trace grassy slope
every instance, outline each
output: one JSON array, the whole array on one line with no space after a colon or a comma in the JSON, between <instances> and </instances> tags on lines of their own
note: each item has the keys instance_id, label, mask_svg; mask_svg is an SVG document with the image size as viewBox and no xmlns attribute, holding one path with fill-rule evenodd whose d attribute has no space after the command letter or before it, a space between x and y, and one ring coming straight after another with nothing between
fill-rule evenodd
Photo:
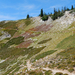
<instances>
[{"instance_id":1,"label":"grassy slope","mask_svg":"<svg viewBox=\"0 0 75 75\"><path fill-rule=\"evenodd\" d=\"M43 33L45 32L40 32L42 33L41 35L37 37L33 37L32 39L40 39L38 40L37 40L33 43L31 44L30 48L27 49L23 48L24 49L20 48L22 49L15 48L11 47L13 48L7 48L14 44L21 44L19 43L23 42L23 37L22 39L20 38L19 40L15 38L9 40L4 44L5 43L0 44L0 47L2 47L2 49L0 49L0 59L4 59L8 58L8 59L8 60L0 64L1 68L2 69L6 69L7 66L9 66L9 64L13 64L17 62L17 60L18 62L19 60L18 65L14 66L11 67L10 72L14 69L18 69L15 71L17 71L21 68L16 66L19 66L20 63L20 66L23 62L20 61L25 60L24 61L24 63L26 59L28 59L33 56L37 56L34 58L38 59L42 58L55 52L58 52L54 50L55 48L55 47L59 49L65 49L69 47L75 47L75 42L74 44L75 40L74 41L75 37L75 33L72 37L72 31L75 31L75 28L73 28L75 23L74 21L71 26L69 28L70 30L65 29L62 31L56 31L58 30L53 28L56 28L56 23L54 26L50 31ZM0 27L4 28L3 29L3 31L6 31L13 36L19 35L23 33L29 29L35 27L31 21L31 20L26 19L26 21L24 18L23 20L15 21L17 22L12 21L5 23L3 22L5 21L1 22L0 23ZM17 58L21 56L23 56L23 58L22 60L20 59L18 60ZM9 73L8 68L7 71L5 74L8 74ZM24 56L26 55L28 55L25 59ZM14 59L15 57L16 59L16 60ZM7 40L2 40L5 41ZM5 48L6 46L6 50ZM9 58L7 57L11 57ZM20 40L22 41L19 41Z\"/></svg>"},{"instance_id":2,"label":"grassy slope","mask_svg":"<svg viewBox=\"0 0 75 75\"><path fill-rule=\"evenodd\" d=\"M71 48L66 49L63 51L57 54L58 55L54 58L53 62L52 60L50 65L49 63L49 67L52 68L57 67L59 69L65 69L69 71L69 72L73 72L74 71L75 63L75 47L71 47Z\"/></svg>"},{"instance_id":3,"label":"grassy slope","mask_svg":"<svg viewBox=\"0 0 75 75\"><path fill-rule=\"evenodd\" d=\"M72 37L72 35L66 38L59 43L56 48L67 49L69 47L75 47L75 35L74 33Z\"/></svg>"}]
</instances>

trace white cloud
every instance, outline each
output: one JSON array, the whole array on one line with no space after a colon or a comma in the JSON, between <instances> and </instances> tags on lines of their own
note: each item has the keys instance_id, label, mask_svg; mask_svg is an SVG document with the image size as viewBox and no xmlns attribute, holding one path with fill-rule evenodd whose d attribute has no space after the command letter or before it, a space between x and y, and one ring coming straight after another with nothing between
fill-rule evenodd
<instances>
[{"instance_id":1,"label":"white cloud","mask_svg":"<svg viewBox=\"0 0 75 75\"><path fill-rule=\"evenodd\" d=\"M39 13L32 13L29 15L34 17L39 15Z\"/></svg>"},{"instance_id":2,"label":"white cloud","mask_svg":"<svg viewBox=\"0 0 75 75\"><path fill-rule=\"evenodd\" d=\"M0 21L5 20L12 20L17 18L15 17L13 17L4 15L0 15Z\"/></svg>"},{"instance_id":3,"label":"white cloud","mask_svg":"<svg viewBox=\"0 0 75 75\"><path fill-rule=\"evenodd\" d=\"M44 3L42 2L48 2L52 0L35 0L40 2Z\"/></svg>"},{"instance_id":4,"label":"white cloud","mask_svg":"<svg viewBox=\"0 0 75 75\"><path fill-rule=\"evenodd\" d=\"M1 5L0 9L1 8L4 9L2 8L6 9L10 9L8 8L19 10L29 10L35 8L35 5L31 4L21 4L17 5L11 5L13 6L9 5Z\"/></svg>"},{"instance_id":5,"label":"white cloud","mask_svg":"<svg viewBox=\"0 0 75 75\"><path fill-rule=\"evenodd\" d=\"M63 6L61 5L56 5L49 7L53 9L54 8L58 8Z\"/></svg>"},{"instance_id":6,"label":"white cloud","mask_svg":"<svg viewBox=\"0 0 75 75\"><path fill-rule=\"evenodd\" d=\"M18 9L27 10L33 9L35 6L33 5L21 5L23 6L19 6Z\"/></svg>"}]
</instances>

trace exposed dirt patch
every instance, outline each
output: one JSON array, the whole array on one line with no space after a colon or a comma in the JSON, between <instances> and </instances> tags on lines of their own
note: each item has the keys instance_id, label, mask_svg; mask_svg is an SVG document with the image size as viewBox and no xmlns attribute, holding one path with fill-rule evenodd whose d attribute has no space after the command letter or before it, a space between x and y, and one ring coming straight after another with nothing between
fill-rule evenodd
<instances>
[{"instance_id":1,"label":"exposed dirt patch","mask_svg":"<svg viewBox=\"0 0 75 75\"><path fill-rule=\"evenodd\" d=\"M71 73L66 70L56 69L55 68L53 69L46 67L47 68L41 67L42 70L46 70L46 71L50 70L54 73L51 74L53 75L58 72L60 72L64 74L73 75L75 75L74 73ZM27 61L27 66L28 70L35 70L39 68L40 67L33 67L31 63L30 64L30 60Z\"/></svg>"},{"instance_id":2,"label":"exposed dirt patch","mask_svg":"<svg viewBox=\"0 0 75 75\"><path fill-rule=\"evenodd\" d=\"M34 28L32 28L25 32L25 33L15 37L23 36L24 37L24 41L25 40L32 37L38 36L42 33L40 32L45 32L49 31L52 27L52 25L45 25L47 24L43 25L37 26ZM26 41L22 43L18 46L16 47L19 48L26 48L34 41L30 40L27 40L29 41Z\"/></svg>"},{"instance_id":3,"label":"exposed dirt patch","mask_svg":"<svg viewBox=\"0 0 75 75\"><path fill-rule=\"evenodd\" d=\"M34 34L30 32L25 32L25 33L20 36L23 36L25 40L26 39L33 37L41 35L39 34L41 33L37 34Z\"/></svg>"},{"instance_id":4,"label":"exposed dirt patch","mask_svg":"<svg viewBox=\"0 0 75 75\"><path fill-rule=\"evenodd\" d=\"M40 33L36 34L38 32L42 32L40 31L45 32L46 32L50 30L53 26L54 25L48 25L44 24L44 25L37 26L34 28L32 28L27 31L23 34L19 35L20 36L26 37L24 38L27 39L31 37L34 37L40 35ZM17 35L16 37L18 37Z\"/></svg>"},{"instance_id":5,"label":"exposed dirt patch","mask_svg":"<svg viewBox=\"0 0 75 75\"><path fill-rule=\"evenodd\" d=\"M26 48L32 43L34 42L32 40L28 40L18 45L17 48Z\"/></svg>"},{"instance_id":6,"label":"exposed dirt patch","mask_svg":"<svg viewBox=\"0 0 75 75\"><path fill-rule=\"evenodd\" d=\"M46 32L50 30L53 26L52 25L48 25L44 24L46 25L37 26L34 28L35 30L40 31Z\"/></svg>"}]
</instances>

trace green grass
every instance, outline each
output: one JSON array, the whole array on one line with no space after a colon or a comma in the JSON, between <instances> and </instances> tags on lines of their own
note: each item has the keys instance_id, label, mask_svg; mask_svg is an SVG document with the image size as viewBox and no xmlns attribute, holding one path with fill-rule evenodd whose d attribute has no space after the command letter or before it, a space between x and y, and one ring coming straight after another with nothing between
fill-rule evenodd
<instances>
[{"instance_id":1,"label":"green grass","mask_svg":"<svg viewBox=\"0 0 75 75\"><path fill-rule=\"evenodd\" d=\"M14 21L10 21L6 23L4 22L6 21L2 21L1 23L0 21L0 27L4 28L4 31L6 31L10 34L11 34L12 37L14 34L17 30L16 31L17 28L16 23L18 23Z\"/></svg>"},{"instance_id":2,"label":"green grass","mask_svg":"<svg viewBox=\"0 0 75 75\"><path fill-rule=\"evenodd\" d=\"M4 44L5 43L0 43L0 50L1 48Z\"/></svg>"},{"instance_id":3,"label":"green grass","mask_svg":"<svg viewBox=\"0 0 75 75\"><path fill-rule=\"evenodd\" d=\"M7 32L11 35L11 38L15 33L16 32L18 31L16 30L10 29L12 30L8 29L3 30Z\"/></svg>"},{"instance_id":4,"label":"green grass","mask_svg":"<svg viewBox=\"0 0 75 75\"><path fill-rule=\"evenodd\" d=\"M59 43L56 47L56 48L65 49L66 49L70 47L75 47L75 35L74 33L72 37L72 35L66 38Z\"/></svg>"},{"instance_id":5,"label":"green grass","mask_svg":"<svg viewBox=\"0 0 75 75\"><path fill-rule=\"evenodd\" d=\"M14 72L18 71L20 68L19 65L21 65L20 61L20 62L14 65L8 69L3 75L6 75L9 74L12 70L13 72L10 75L14 75ZM15 70L14 70L15 69ZM13 70L14 70L14 71Z\"/></svg>"},{"instance_id":6,"label":"green grass","mask_svg":"<svg viewBox=\"0 0 75 75\"><path fill-rule=\"evenodd\" d=\"M41 50L44 49L45 47L41 47L41 48L33 48L33 47L30 47L30 48L6 48L6 49L2 49L2 50L0 50L0 59L6 59L6 58L9 58L7 60L2 63L0 63L0 69L2 71L3 70L3 71L6 70L6 69L9 65L17 62L18 63L13 66L12 67L10 66L11 68L8 68L7 71L3 74L6 75L8 74L12 71L14 70L14 72L11 75L14 74L14 72L18 71L21 68L19 67L21 64L26 65L26 59L29 59L31 57L36 54L39 53ZM23 57L24 56L28 54L28 56L27 57ZM41 75L40 73L37 73L37 75L39 75L39 74ZM21 55L23 58L20 58ZM17 59L19 57L20 59ZM25 61L24 60L25 60ZM15 69L15 70L14 69Z\"/></svg>"},{"instance_id":7,"label":"green grass","mask_svg":"<svg viewBox=\"0 0 75 75\"><path fill-rule=\"evenodd\" d=\"M59 72L58 72L54 75L63 75L63 73Z\"/></svg>"},{"instance_id":8,"label":"green grass","mask_svg":"<svg viewBox=\"0 0 75 75\"><path fill-rule=\"evenodd\" d=\"M18 22L12 21L10 21L6 23L5 24L3 20L1 23L0 21L0 27L5 28L17 29L16 28L16 23Z\"/></svg>"},{"instance_id":9,"label":"green grass","mask_svg":"<svg viewBox=\"0 0 75 75\"><path fill-rule=\"evenodd\" d=\"M0 27L4 27L3 26L5 22L6 21L1 21L0 23Z\"/></svg>"},{"instance_id":10,"label":"green grass","mask_svg":"<svg viewBox=\"0 0 75 75\"><path fill-rule=\"evenodd\" d=\"M29 55L28 56L27 58L29 58L38 53L46 47L41 47L39 48L32 48L27 51Z\"/></svg>"},{"instance_id":11,"label":"green grass","mask_svg":"<svg viewBox=\"0 0 75 75\"><path fill-rule=\"evenodd\" d=\"M57 51L58 50L51 50L46 52L45 52L36 56L34 59L34 62L37 58L38 61L40 58L44 58L44 57L53 53Z\"/></svg>"},{"instance_id":12,"label":"green grass","mask_svg":"<svg viewBox=\"0 0 75 75\"><path fill-rule=\"evenodd\" d=\"M30 74L28 75L42 75L44 74L40 71L35 72L37 71L32 71L28 73Z\"/></svg>"},{"instance_id":13,"label":"green grass","mask_svg":"<svg viewBox=\"0 0 75 75\"><path fill-rule=\"evenodd\" d=\"M66 49L63 51L57 54L57 55L53 60L51 64L49 64L49 67L53 67L51 68L57 67L59 69L63 69L64 70L65 69L71 72L75 70L73 69L75 66L75 47L71 47L67 49ZM56 63L56 64L55 65L55 63Z\"/></svg>"},{"instance_id":14,"label":"green grass","mask_svg":"<svg viewBox=\"0 0 75 75\"><path fill-rule=\"evenodd\" d=\"M16 48L6 48L8 49L4 49L0 50L0 57L1 59L5 59L9 57L14 58L15 57L16 58L21 55L22 55L26 54L22 51L25 49L22 49L18 48L20 49Z\"/></svg>"},{"instance_id":15,"label":"green grass","mask_svg":"<svg viewBox=\"0 0 75 75\"><path fill-rule=\"evenodd\" d=\"M73 72L74 70L75 69L71 68L67 70L70 72Z\"/></svg>"},{"instance_id":16,"label":"green grass","mask_svg":"<svg viewBox=\"0 0 75 75\"><path fill-rule=\"evenodd\" d=\"M9 64L8 61L4 61L6 62L0 63L0 70L5 70L7 66L8 68Z\"/></svg>"},{"instance_id":17,"label":"green grass","mask_svg":"<svg viewBox=\"0 0 75 75\"><path fill-rule=\"evenodd\" d=\"M51 40L52 38L45 40L39 42L38 44L42 44L47 42Z\"/></svg>"},{"instance_id":18,"label":"green grass","mask_svg":"<svg viewBox=\"0 0 75 75\"><path fill-rule=\"evenodd\" d=\"M30 48L8 48L0 50L0 57L1 59L5 59L9 57L12 58L16 57L14 58L16 58L22 55L23 56L28 54L27 60L28 59L32 56L38 53L44 48L46 47L36 48L32 48L34 47ZM24 52L24 50L25 50L25 51Z\"/></svg>"},{"instance_id":19,"label":"green grass","mask_svg":"<svg viewBox=\"0 0 75 75\"><path fill-rule=\"evenodd\" d=\"M29 24L31 24L31 20L29 19L25 19L25 23L28 27Z\"/></svg>"},{"instance_id":20,"label":"green grass","mask_svg":"<svg viewBox=\"0 0 75 75\"><path fill-rule=\"evenodd\" d=\"M75 27L75 21L74 21L69 28Z\"/></svg>"},{"instance_id":21,"label":"green grass","mask_svg":"<svg viewBox=\"0 0 75 75\"><path fill-rule=\"evenodd\" d=\"M0 23L0 27L5 29L3 30L7 32L12 35L10 36L12 36L16 33L14 32L17 32L18 28L18 26L22 24L23 23L25 23L25 26L27 26L31 24L32 20L30 19L22 19L24 20L20 20L16 22L17 21L10 21L6 23L4 22L6 21L1 21ZM2 35L1 33L0 35Z\"/></svg>"},{"instance_id":22,"label":"green grass","mask_svg":"<svg viewBox=\"0 0 75 75\"><path fill-rule=\"evenodd\" d=\"M2 36L3 35L0 31L0 36Z\"/></svg>"},{"instance_id":23,"label":"green grass","mask_svg":"<svg viewBox=\"0 0 75 75\"><path fill-rule=\"evenodd\" d=\"M45 75L52 75L52 72L53 71L49 70L45 72Z\"/></svg>"},{"instance_id":24,"label":"green grass","mask_svg":"<svg viewBox=\"0 0 75 75\"><path fill-rule=\"evenodd\" d=\"M7 66L8 68L7 71L12 70L16 68L16 71L18 71L18 67L22 64L26 65L26 62L25 57L24 57L20 59L16 59L20 56L16 57L17 55L16 56L12 55L14 56L10 55L13 57L8 57L8 59L2 63L0 63L0 69L1 71L4 70L2 71L6 70ZM14 64L16 65L10 66L13 64ZM22 60L23 60L23 61L22 62ZM17 64L15 64L15 63L16 63ZM9 66L10 67L8 67L8 66Z\"/></svg>"},{"instance_id":25,"label":"green grass","mask_svg":"<svg viewBox=\"0 0 75 75\"><path fill-rule=\"evenodd\" d=\"M24 60L28 59L34 55L38 53L44 48L46 47L36 48L31 47L29 48L9 48L1 50L0 51L0 59L4 59L8 58L8 60L4 61L6 62L0 63L0 68L1 70L5 70L9 65L10 64L16 63L17 62L17 58L20 56L24 56L28 54L28 57L26 58L24 57L23 59L19 59L18 65L19 64L24 64L25 66L26 62L27 61L23 62L21 61ZM13 70L15 67L13 68L12 68L8 71L5 73L9 73L9 71ZM18 69L17 66L16 67Z\"/></svg>"},{"instance_id":26,"label":"green grass","mask_svg":"<svg viewBox=\"0 0 75 75\"><path fill-rule=\"evenodd\" d=\"M2 48L7 48L12 45L15 44L17 45L23 42L24 38L25 37L20 36L16 38L13 38L3 45Z\"/></svg>"},{"instance_id":27,"label":"green grass","mask_svg":"<svg viewBox=\"0 0 75 75\"><path fill-rule=\"evenodd\" d=\"M2 75L7 75L8 74L18 66L20 65L15 65L4 74Z\"/></svg>"}]
</instances>

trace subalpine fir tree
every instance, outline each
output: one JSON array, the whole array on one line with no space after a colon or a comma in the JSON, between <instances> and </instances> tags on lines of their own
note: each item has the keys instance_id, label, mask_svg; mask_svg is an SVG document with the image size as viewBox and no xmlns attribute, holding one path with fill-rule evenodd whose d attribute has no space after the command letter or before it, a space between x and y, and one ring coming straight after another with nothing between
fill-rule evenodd
<instances>
[{"instance_id":1,"label":"subalpine fir tree","mask_svg":"<svg viewBox=\"0 0 75 75\"><path fill-rule=\"evenodd\" d=\"M58 17L60 17L60 10L58 8Z\"/></svg>"},{"instance_id":2,"label":"subalpine fir tree","mask_svg":"<svg viewBox=\"0 0 75 75\"><path fill-rule=\"evenodd\" d=\"M27 20L29 17L29 13L27 16Z\"/></svg>"},{"instance_id":3,"label":"subalpine fir tree","mask_svg":"<svg viewBox=\"0 0 75 75\"><path fill-rule=\"evenodd\" d=\"M64 13L67 9L66 8L66 5L64 8Z\"/></svg>"},{"instance_id":4,"label":"subalpine fir tree","mask_svg":"<svg viewBox=\"0 0 75 75\"><path fill-rule=\"evenodd\" d=\"M73 10L74 9L72 4L71 10Z\"/></svg>"},{"instance_id":5,"label":"subalpine fir tree","mask_svg":"<svg viewBox=\"0 0 75 75\"><path fill-rule=\"evenodd\" d=\"M41 11L40 16L43 17L43 9L41 9Z\"/></svg>"}]
</instances>

